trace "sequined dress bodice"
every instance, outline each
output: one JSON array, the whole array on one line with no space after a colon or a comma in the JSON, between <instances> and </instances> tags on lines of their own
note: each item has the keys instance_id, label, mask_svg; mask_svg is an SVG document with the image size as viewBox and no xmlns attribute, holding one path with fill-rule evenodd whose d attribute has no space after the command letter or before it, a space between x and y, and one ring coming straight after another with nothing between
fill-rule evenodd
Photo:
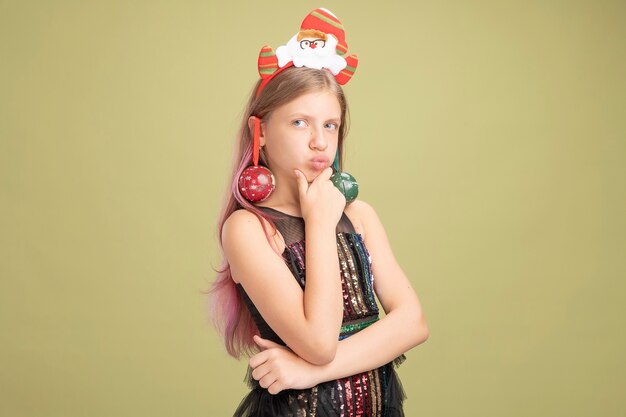
<instances>
[{"instance_id":1,"label":"sequined dress bodice","mask_svg":"<svg viewBox=\"0 0 626 417\"><path fill-rule=\"evenodd\" d=\"M248 369L247 382L253 390L242 401L234 415L238 417L265 416L364 416L403 416L402 405L404 393L392 365L398 365L405 359L403 354L393 362L373 370L337 380L327 382L306 390L287 390L272 396L252 378ZM373 286L374 279L371 267L371 260L361 235L356 232L345 212L336 227L336 237L343 297L343 317L339 340L344 339L376 322L380 317ZM285 249L282 256L297 282L304 290L306 283L306 248L304 220L266 207L260 208L272 218L277 229L285 241ZM254 320L262 337L283 345L286 345L262 317L242 286L236 285Z\"/></svg>"}]
</instances>

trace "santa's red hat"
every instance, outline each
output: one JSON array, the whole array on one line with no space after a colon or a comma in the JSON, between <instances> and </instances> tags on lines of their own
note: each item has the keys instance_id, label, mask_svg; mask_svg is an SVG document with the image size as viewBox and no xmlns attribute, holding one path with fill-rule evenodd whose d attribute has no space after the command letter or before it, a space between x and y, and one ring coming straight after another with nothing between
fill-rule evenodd
<instances>
[{"instance_id":1,"label":"santa's red hat","mask_svg":"<svg viewBox=\"0 0 626 417\"><path fill-rule=\"evenodd\" d=\"M325 33L334 35L338 41L337 52L340 55L344 55L347 51L348 47L345 38L345 32L341 21L330 11L324 8L317 8L307 15L302 22L301 26L301 30L315 29Z\"/></svg>"}]
</instances>

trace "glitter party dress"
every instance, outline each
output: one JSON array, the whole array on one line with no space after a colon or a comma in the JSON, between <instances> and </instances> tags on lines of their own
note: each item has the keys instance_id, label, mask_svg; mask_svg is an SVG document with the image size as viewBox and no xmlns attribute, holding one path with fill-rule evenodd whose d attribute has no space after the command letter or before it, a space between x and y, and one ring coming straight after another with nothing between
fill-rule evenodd
<instances>
[{"instance_id":1,"label":"glitter party dress","mask_svg":"<svg viewBox=\"0 0 626 417\"><path fill-rule=\"evenodd\" d=\"M348 377L323 383L305 390L285 390L275 395L271 394L252 377L250 366L245 379L252 391L243 398L233 417L351 417L355 416L370 417L404 416L402 405L405 395L394 368L406 359L402 354L392 362L375 369ZM343 319L339 340L344 339L376 322L380 317L375 298L370 258L361 236L355 232L353 225L344 212L336 228L337 246L344 304ZM260 207L264 212L271 216L286 245L282 256L300 286L305 288L305 259L304 220L267 207ZM286 345L263 319L241 285L236 285L249 309L262 337L280 344Z\"/></svg>"}]
</instances>

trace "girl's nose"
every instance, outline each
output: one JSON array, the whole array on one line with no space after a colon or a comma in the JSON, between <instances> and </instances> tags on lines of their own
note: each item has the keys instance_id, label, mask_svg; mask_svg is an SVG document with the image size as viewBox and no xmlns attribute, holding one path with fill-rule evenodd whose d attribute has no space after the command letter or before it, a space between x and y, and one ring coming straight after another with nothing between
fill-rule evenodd
<instances>
[{"instance_id":1,"label":"girl's nose","mask_svg":"<svg viewBox=\"0 0 626 417\"><path fill-rule=\"evenodd\" d=\"M327 148L328 144L324 134L323 128L314 126L311 129L310 148L313 149L324 150Z\"/></svg>"}]
</instances>

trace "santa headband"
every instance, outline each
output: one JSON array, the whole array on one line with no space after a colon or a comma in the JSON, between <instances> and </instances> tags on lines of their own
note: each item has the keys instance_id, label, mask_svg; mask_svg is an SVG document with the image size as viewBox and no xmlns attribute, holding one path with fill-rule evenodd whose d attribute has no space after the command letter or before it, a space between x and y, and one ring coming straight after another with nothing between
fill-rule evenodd
<instances>
[{"instance_id":1,"label":"santa headband","mask_svg":"<svg viewBox=\"0 0 626 417\"><path fill-rule=\"evenodd\" d=\"M345 32L341 21L331 12L324 8L318 8L309 13L301 23L299 32L294 35L285 45L280 46L274 51L271 47L266 45L261 49L258 59L258 71L262 81L256 92L257 97L265 86L278 74L288 67L294 66L328 70L333 74L340 85L344 85L352 78L358 64L358 57L353 54L345 56L348 48L345 38ZM258 165L260 142L260 121L258 116L255 120L253 140L253 165Z\"/></svg>"}]
</instances>

